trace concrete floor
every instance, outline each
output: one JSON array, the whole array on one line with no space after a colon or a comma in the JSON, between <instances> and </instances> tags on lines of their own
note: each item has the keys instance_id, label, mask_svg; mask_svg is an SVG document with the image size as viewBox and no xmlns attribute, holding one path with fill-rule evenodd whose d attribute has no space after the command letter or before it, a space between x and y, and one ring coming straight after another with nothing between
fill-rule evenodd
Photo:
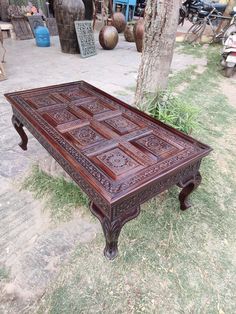
<instances>
[{"instance_id":1,"label":"concrete floor","mask_svg":"<svg viewBox=\"0 0 236 314\"><path fill-rule=\"evenodd\" d=\"M126 42L121 34L118 45L114 50L110 51L103 50L97 40L97 55L89 58L83 59L78 55L69 55L61 52L58 37L51 37L51 48L37 48L34 40L16 41L8 39L4 41L7 51L5 68L9 79L1 83L1 91L9 91L42 86L78 80L85 80L92 84L109 92L114 94L120 90L127 91L127 89L135 87L138 68L141 58L141 54L136 51L135 44ZM186 57L176 54L171 67L174 71L183 69L190 64L195 64L200 62L190 56Z\"/></svg>"},{"instance_id":2,"label":"concrete floor","mask_svg":"<svg viewBox=\"0 0 236 314\"><path fill-rule=\"evenodd\" d=\"M112 93L123 88L135 85L136 75L141 55L137 52L134 44L130 44L121 39L116 49L112 51L104 51L97 42L97 55L89 58L83 59L78 55L72 55L61 53L58 37L51 37L51 48L37 48L34 40L21 41L5 40L5 44L7 52L5 68L9 79L1 84L1 88L5 91L16 90L78 80L85 80L94 85Z\"/></svg>"},{"instance_id":3,"label":"concrete floor","mask_svg":"<svg viewBox=\"0 0 236 314\"><path fill-rule=\"evenodd\" d=\"M79 241L89 242L93 239L97 232L101 232L100 225L91 221L88 214L87 218L77 216L70 222L57 226L51 224L47 214L42 211L42 203L33 199L30 193L19 191L19 186L15 184L25 175L36 161L49 158L47 153L34 138L30 135L29 148L25 153L18 146L19 138L11 124L11 108L5 99L3 93L78 80L84 80L130 103L133 102L137 73L141 56L136 50L134 43L125 42L121 35L117 48L109 52L101 49L97 41L97 55L83 60L79 55L68 55L61 52L58 38L54 37L50 48L37 48L34 40L18 41L9 39L5 40L5 46L7 50L5 66L8 78L7 80L0 82L0 205L0 271L6 269L9 274L7 282L0 283L0 313L19 313L29 302L38 298L44 293L47 287L57 274L61 266ZM175 54L172 65L172 70L177 71L183 69L192 64L204 65L204 60L194 58L190 56Z\"/></svg>"}]
</instances>

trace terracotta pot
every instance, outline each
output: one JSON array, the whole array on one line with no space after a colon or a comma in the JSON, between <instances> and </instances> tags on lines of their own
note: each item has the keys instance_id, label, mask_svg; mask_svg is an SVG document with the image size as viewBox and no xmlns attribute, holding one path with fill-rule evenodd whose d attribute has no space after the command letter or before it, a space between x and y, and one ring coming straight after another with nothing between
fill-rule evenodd
<instances>
[{"instance_id":1,"label":"terracotta pot","mask_svg":"<svg viewBox=\"0 0 236 314\"><path fill-rule=\"evenodd\" d=\"M114 26L110 25L110 21L108 21L108 25L103 27L101 30L99 34L99 41L102 47L107 50L112 50L117 45L119 37L118 34L117 30Z\"/></svg>"},{"instance_id":2,"label":"terracotta pot","mask_svg":"<svg viewBox=\"0 0 236 314\"><path fill-rule=\"evenodd\" d=\"M132 21L130 24L129 22L126 26L124 33L125 40L129 42L133 42L135 41L134 36L134 24Z\"/></svg>"},{"instance_id":3,"label":"terracotta pot","mask_svg":"<svg viewBox=\"0 0 236 314\"><path fill-rule=\"evenodd\" d=\"M134 37L136 45L137 50L138 52L142 52L143 44L144 28L144 19L139 19L134 26Z\"/></svg>"},{"instance_id":4,"label":"terracotta pot","mask_svg":"<svg viewBox=\"0 0 236 314\"><path fill-rule=\"evenodd\" d=\"M59 36L61 47L62 52L74 54L79 52L79 48L75 28L74 21L79 20L84 20L85 13L85 9L84 4L82 0L56 0L54 4L54 8L55 16L57 23Z\"/></svg>"},{"instance_id":5,"label":"terracotta pot","mask_svg":"<svg viewBox=\"0 0 236 314\"><path fill-rule=\"evenodd\" d=\"M113 14L112 19L112 25L117 29L118 33L120 33L124 31L126 26L126 22L124 14L120 12L117 12Z\"/></svg>"}]
</instances>

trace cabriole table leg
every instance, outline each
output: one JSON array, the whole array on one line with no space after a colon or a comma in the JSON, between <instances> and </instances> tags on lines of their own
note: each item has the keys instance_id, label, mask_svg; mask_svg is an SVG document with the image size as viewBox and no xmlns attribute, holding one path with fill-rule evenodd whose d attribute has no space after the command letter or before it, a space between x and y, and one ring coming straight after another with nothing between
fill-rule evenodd
<instances>
[{"instance_id":1,"label":"cabriole table leg","mask_svg":"<svg viewBox=\"0 0 236 314\"><path fill-rule=\"evenodd\" d=\"M104 255L110 260L112 260L116 258L118 254L118 240L121 230L125 223L133 219L139 215L140 211L140 207L139 205L136 209L129 211L127 211L126 215L116 219L114 221L110 221L110 219L104 215L97 205L93 202L91 202L90 205L90 209L93 214L98 218L101 223L105 237L106 245L104 249Z\"/></svg>"},{"instance_id":2,"label":"cabriole table leg","mask_svg":"<svg viewBox=\"0 0 236 314\"><path fill-rule=\"evenodd\" d=\"M180 206L181 210L185 210L191 207L191 204L190 204L188 199L190 194L200 185L201 181L201 176L200 172L197 172L193 177L186 182L184 183L181 182L177 185L182 188L183 188L179 195Z\"/></svg>"},{"instance_id":3,"label":"cabriole table leg","mask_svg":"<svg viewBox=\"0 0 236 314\"><path fill-rule=\"evenodd\" d=\"M27 136L23 128L23 125L14 114L12 117L12 123L15 129L20 136L21 138L21 143L20 141L19 145L23 150L27 150L28 137Z\"/></svg>"}]
</instances>

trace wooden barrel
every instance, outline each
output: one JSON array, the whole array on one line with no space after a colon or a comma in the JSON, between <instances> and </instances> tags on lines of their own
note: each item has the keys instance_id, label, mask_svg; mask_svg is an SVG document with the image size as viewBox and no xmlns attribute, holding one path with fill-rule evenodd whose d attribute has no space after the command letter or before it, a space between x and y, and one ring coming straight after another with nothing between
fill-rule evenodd
<instances>
[{"instance_id":1,"label":"wooden barrel","mask_svg":"<svg viewBox=\"0 0 236 314\"><path fill-rule=\"evenodd\" d=\"M85 9L84 4L82 0L56 0L54 3L54 12L58 27L58 30L62 52L74 54L79 53L79 48L75 28L74 21L79 20L84 20L85 14Z\"/></svg>"}]
</instances>

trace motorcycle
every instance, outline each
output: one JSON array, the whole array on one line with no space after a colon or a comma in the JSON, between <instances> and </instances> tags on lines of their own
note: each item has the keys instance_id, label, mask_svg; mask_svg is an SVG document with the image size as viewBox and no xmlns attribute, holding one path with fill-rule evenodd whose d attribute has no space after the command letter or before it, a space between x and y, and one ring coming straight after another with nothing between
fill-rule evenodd
<instances>
[{"instance_id":1,"label":"motorcycle","mask_svg":"<svg viewBox=\"0 0 236 314\"><path fill-rule=\"evenodd\" d=\"M180 13L179 24L183 24L185 19L188 19L190 22L195 23L200 19L202 19L206 17L211 14L214 14L216 18L222 16L225 10L227 5L218 3L208 3L202 0L184 0L180 8Z\"/></svg>"},{"instance_id":2,"label":"motorcycle","mask_svg":"<svg viewBox=\"0 0 236 314\"><path fill-rule=\"evenodd\" d=\"M232 12L230 14L231 20L229 24L229 26L222 30L224 32L222 40L222 44L225 45L225 43L229 36L235 34L236 32L236 7L234 7Z\"/></svg>"},{"instance_id":3,"label":"motorcycle","mask_svg":"<svg viewBox=\"0 0 236 314\"><path fill-rule=\"evenodd\" d=\"M135 9L134 15L141 17L145 16L144 15L144 13L146 5L147 0L137 0L136 6Z\"/></svg>"},{"instance_id":4,"label":"motorcycle","mask_svg":"<svg viewBox=\"0 0 236 314\"><path fill-rule=\"evenodd\" d=\"M224 76L229 77L231 77L236 69L236 34L233 34L229 36L225 42L223 49L222 55L222 59L221 64L223 67L223 72Z\"/></svg>"}]
</instances>

